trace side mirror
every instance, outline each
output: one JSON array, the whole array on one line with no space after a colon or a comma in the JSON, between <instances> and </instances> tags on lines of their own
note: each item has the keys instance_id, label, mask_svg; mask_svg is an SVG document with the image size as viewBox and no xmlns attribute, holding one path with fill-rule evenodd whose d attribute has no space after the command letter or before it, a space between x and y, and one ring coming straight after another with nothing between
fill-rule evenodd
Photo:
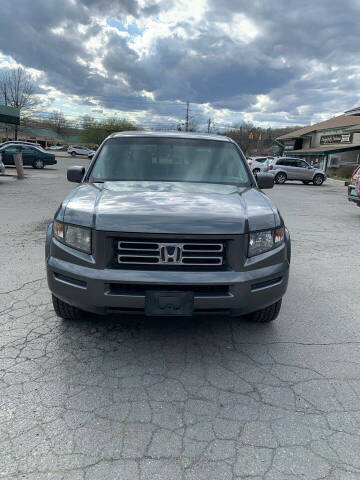
<instances>
[{"instance_id":1,"label":"side mirror","mask_svg":"<svg viewBox=\"0 0 360 480\"><path fill-rule=\"evenodd\" d=\"M259 188L262 189L269 189L273 188L274 184L274 179L273 175L264 173L259 173L257 176L257 183Z\"/></svg>"},{"instance_id":2,"label":"side mirror","mask_svg":"<svg viewBox=\"0 0 360 480\"><path fill-rule=\"evenodd\" d=\"M72 166L67 169L67 180L71 182L80 183L81 183L83 177L85 173L85 167L79 166Z\"/></svg>"}]
</instances>

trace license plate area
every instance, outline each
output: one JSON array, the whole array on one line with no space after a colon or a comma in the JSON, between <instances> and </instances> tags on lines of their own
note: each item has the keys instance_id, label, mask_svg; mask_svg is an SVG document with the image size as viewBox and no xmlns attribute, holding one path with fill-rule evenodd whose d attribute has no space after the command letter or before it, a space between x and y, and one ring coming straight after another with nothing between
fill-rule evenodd
<instances>
[{"instance_id":1,"label":"license plate area","mask_svg":"<svg viewBox=\"0 0 360 480\"><path fill-rule=\"evenodd\" d=\"M193 314L194 306L194 293L190 291L159 291L147 290L145 297L145 315L150 316L190 316Z\"/></svg>"}]
</instances>

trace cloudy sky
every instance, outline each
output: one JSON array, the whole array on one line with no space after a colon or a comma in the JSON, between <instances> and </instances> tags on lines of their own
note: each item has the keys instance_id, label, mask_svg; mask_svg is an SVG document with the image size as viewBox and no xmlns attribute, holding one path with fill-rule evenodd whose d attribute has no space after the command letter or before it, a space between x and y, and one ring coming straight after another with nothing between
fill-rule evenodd
<instances>
[{"instance_id":1,"label":"cloudy sky","mask_svg":"<svg viewBox=\"0 0 360 480\"><path fill-rule=\"evenodd\" d=\"M185 117L185 101L191 102L191 116L197 123L204 124L209 117L219 126L251 121L264 126L300 125L316 122L360 104L360 63L359 36L360 0L301 0L60 0L2 0L0 20L0 70L20 65L29 70L35 79L41 107L46 113L58 108L73 119L87 113L97 117L116 114L134 119L146 126L178 122Z\"/></svg>"}]
</instances>

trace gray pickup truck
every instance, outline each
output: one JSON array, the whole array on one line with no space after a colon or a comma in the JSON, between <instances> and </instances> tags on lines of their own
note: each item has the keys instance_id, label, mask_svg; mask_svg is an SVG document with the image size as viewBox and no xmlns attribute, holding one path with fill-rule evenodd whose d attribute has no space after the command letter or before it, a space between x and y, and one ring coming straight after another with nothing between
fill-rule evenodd
<instances>
[{"instance_id":1,"label":"gray pickup truck","mask_svg":"<svg viewBox=\"0 0 360 480\"><path fill-rule=\"evenodd\" d=\"M276 206L260 189L273 187L273 176L261 173L255 179L240 148L229 138L212 135L155 132L123 132L110 135L101 145L87 170L83 167L70 167L67 173L68 180L80 183L60 205L47 232L46 245L46 261L48 282L57 316L75 320L85 311L101 314L114 313L177 316L200 314L217 314L244 315L257 322L270 322L277 317L287 287L290 261L290 235Z\"/></svg>"}]
</instances>

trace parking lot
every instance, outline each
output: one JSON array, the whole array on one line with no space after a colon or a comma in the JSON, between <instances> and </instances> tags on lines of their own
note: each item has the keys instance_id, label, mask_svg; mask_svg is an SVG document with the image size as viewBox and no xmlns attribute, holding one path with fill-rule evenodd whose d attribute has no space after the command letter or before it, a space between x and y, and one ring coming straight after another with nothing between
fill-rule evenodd
<instances>
[{"instance_id":1,"label":"parking lot","mask_svg":"<svg viewBox=\"0 0 360 480\"><path fill-rule=\"evenodd\" d=\"M242 320L214 316L183 320L85 316L80 322L65 322L55 316L45 278L44 253L45 231L61 201L73 185L66 182L65 171L69 165L88 165L88 159L58 157L58 165L42 170L26 169L27 178L21 181L9 176L0 178L0 263L2 273L0 283L1 342L0 359L1 381L0 406L0 478L36 480L116 480L228 480L245 478L271 480L311 479L350 480L360 478L360 386L359 243L360 209L347 202L344 183L329 180L321 187L293 183L277 186L268 193L279 207L292 236L293 253L289 286L279 318L271 325L255 325ZM15 169L8 168L6 173L15 174Z\"/></svg>"}]
</instances>

